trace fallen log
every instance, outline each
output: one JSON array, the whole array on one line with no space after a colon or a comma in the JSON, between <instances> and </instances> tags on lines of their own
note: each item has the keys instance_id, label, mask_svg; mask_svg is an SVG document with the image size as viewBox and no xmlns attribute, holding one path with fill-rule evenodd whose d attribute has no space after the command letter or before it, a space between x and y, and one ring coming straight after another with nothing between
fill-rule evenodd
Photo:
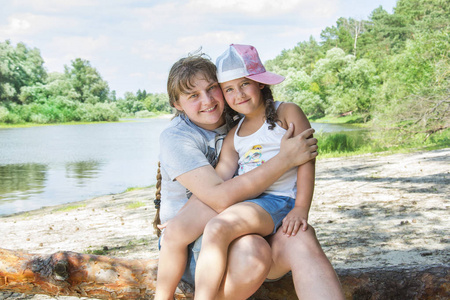
<instances>
[{"instance_id":1,"label":"fallen log","mask_svg":"<svg viewBox=\"0 0 450 300\"><path fill-rule=\"evenodd\" d=\"M103 299L153 299L157 270L157 260L135 260L104 256L83 254L71 252L59 252L49 255L38 255L4 249L0 249L0 292L11 292L27 294L44 294L52 296L73 296ZM348 269L336 270L340 279L347 299L450 299L450 282L449 265L438 265L440 266L374 268L346 270ZM277 300L282 299L297 299L291 277L286 276L278 282L264 283L251 299ZM180 283L175 299L192 299L193 289L189 285Z\"/></svg>"}]
</instances>

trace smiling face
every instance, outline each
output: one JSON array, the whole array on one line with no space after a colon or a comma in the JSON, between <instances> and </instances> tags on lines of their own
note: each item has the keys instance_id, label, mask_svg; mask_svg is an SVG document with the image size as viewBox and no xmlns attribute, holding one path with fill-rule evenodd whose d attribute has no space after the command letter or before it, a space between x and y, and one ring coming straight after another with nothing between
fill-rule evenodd
<instances>
[{"instance_id":1,"label":"smiling face","mask_svg":"<svg viewBox=\"0 0 450 300\"><path fill-rule=\"evenodd\" d=\"M224 102L223 95L218 83L216 81L206 78L200 74L197 74L192 82L192 88L185 93L180 94L177 101L174 104L176 109L185 113L194 124L208 130L213 130L225 124L223 115L224 107Z\"/></svg>"},{"instance_id":2,"label":"smiling face","mask_svg":"<svg viewBox=\"0 0 450 300\"><path fill-rule=\"evenodd\" d=\"M220 85L223 92L225 98L229 106L234 110L247 116L259 114L263 114L264 116L265 107L261 91L264 87L264 84L259 83L250 79L244 77L221 83Z\"/></svg>"}]
</instances>

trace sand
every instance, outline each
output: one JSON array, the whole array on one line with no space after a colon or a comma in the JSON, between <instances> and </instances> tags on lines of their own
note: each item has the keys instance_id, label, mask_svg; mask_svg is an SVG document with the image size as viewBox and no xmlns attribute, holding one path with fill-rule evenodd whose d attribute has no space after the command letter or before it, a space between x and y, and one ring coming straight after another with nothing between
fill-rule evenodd
<instances>
[{"instance_id":1,"label":"sand","mask_svg":"<svg viewBox=\"0 0 450 300\"><path fill-rule=\"evenodd\" d=\"M336 269L393 266L437 265L450 263L450 213L450 148L432 151L389 155L367 155L317 160L315 193L309 221L314 227L325 252ZM20 250L41 254L50 254L58 251L95 252L102 251L108 255L131 258L158 258L157 239L152 230L154 187L119 194L103 196L80 202L44 208L29 212L0 217L2 232L0 239L0 248ZM43 295L33 296L0 294L0 299L54 299ZM65 300L80 298L68 297L58 297Z\"/></svg>"}]
</instances>

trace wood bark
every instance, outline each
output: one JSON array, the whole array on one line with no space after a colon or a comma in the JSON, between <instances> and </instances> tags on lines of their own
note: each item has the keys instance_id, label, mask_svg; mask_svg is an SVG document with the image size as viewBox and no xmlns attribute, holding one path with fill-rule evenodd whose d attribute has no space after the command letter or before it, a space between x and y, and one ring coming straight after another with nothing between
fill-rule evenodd
<instances>
[{"instance_id":1,"label":"wood bark","mask_svg":"<svg viewBox=\"0 0 450 300\"><path fill-rule=\"evenodd\" d=\"M60 252L49 255L36 255L24 252L0 249L0 292L11 292L27 294L44 294L54 296L79 296L102 299L153 299L155 287L157 270L157 260L133 260L113 257L83 254L71 252ZM450 265L440 265L405 268L393 267L386 268L348 269L336 270L341 282L347 299L450 299ZM251 299L289 300L297 299L293 285L291 276L286 276L278 282L264 283ZM193 289L188 285L180 283L175 299L192 299Z\"/></svg>"}]
</instances>

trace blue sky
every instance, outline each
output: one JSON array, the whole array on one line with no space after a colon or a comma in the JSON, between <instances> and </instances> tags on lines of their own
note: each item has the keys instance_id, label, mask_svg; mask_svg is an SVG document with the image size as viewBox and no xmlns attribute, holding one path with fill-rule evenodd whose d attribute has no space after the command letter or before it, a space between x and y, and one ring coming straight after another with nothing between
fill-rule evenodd
<instances>
[{"instance_id":1,"label":"blue sky","mask_svg":"<svg viewBox=\"0 0 450 300\"><path fill-rule=\"evenodd\" d=\"M63 72L64 65L70 65L71 60L79 57L90 61L91 65L97 69L110 86L121 97L125 91L135 92L139 89L144 89L151 93L164 92L169 69L176 60L201 47L213 60L225 50L230 43L250 44L256 47L263 61L274 58L284 49L291 49L299 42L307 40L311 34L320 42L320 32L328 26L334 26L339 17L366 19L374 9L381 6L391 14L397 0L189 0L181 1L129 0L0 0L0 41L10 40L13 44L24 42L28 47L40 49L47 71Z\"/></svg>"}]
</instances>

